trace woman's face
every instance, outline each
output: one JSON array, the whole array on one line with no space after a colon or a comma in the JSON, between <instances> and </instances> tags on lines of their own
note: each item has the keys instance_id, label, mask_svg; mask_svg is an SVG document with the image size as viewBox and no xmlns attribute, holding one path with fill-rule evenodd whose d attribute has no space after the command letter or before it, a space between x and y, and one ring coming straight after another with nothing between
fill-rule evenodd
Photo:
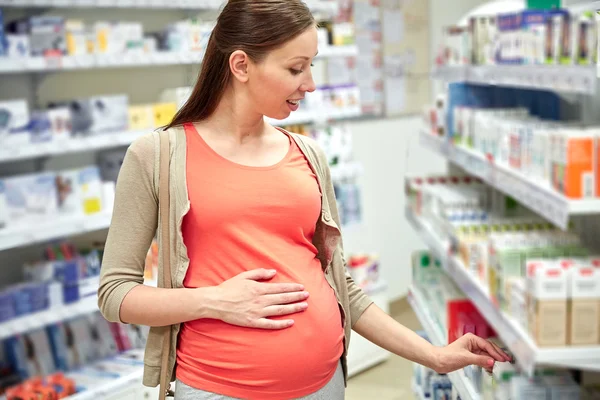
<instances>
[{"instance_id":1,"label":"woman's face","mask_svg":"<svg viewBox=\"0 0 600 400\"><path fill-rule=\"evenodd\" d=\"M315 84L312 77L311 66L313 59L317 53L318 42L316 26L307 30L281 47L272 51L259 63L249 63L249 70L247 86L251 100L256 106L257 112L274 119L284 119L299 108L298 102L305 97L306 92L311 92L315 90Z\"/></svg>"}]
</instances>

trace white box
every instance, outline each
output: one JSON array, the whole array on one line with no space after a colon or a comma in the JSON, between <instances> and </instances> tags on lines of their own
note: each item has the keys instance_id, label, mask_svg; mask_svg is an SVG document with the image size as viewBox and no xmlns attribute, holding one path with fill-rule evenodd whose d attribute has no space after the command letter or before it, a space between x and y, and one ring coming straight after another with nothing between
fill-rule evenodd
<instances>
[{"instance_id":1,"label":"white box","mask_svg":"<svg viewBox=\"0 0 600 400\"><path fill-rule=\"evenodd\" d=\"M595 268L591 265L577 265L568 269L568 293L569 297L567 319L568 317L568 343L572 345L595 345L600 344L600 269Z\"/></svg>"},{"instance_id":2,"label":"white box","mask_svg":"<svg viewBox=\"0 0 600 400\"><path fill-rule=\"evenodd\" d=\"M90 166L79 171L79 189L81 193L81 198L84 214L88 215L97 213L103 211L103 204L102 200L103 196L103 192L102 181L100 175L100 171L98 166Z\"/></svg>"},{"instance_id":3,"label":"white box","mask_svg":"<svg viewBox=\"0 0 600 400\"><path fill-rule=\"evenodd\" d=\"M72 134L72 119L70 110L66 107L60 107L53 109L49 109L47 113L51 126L52 140L65 140L70 138Z\"/></svg>"},{"instance_id":4,"label":"white box","mask_svg":"<svg viewBox=\"0 0 600 400\"><path fill-rule=\"evenodd\" d=\"M6 188L3 180L0 179L0 229L4 228L8 225L9 221L8 207L7 203Z\"/></svg>"},{"instance_id":5,"label":"white box","mask_svg":"<svg viewBox=\"0 0 600 400\"><path fill-rule=\"evenodd\" d=\"M0 143L1 147L14 147L28 145L30 142L30 135L28 129L29 120L30 120L29 108L26 100L11 100L9 101L0 101Z\"/></svg>"},{"instance_id":6,"label":"white box","mask_svg":"<svg viewBox=\"0 0 600 400\"><path fill-rule=\"evenodd\" d=\"M54 173L42 173L37 174L18 176L5 179L9 218L11 223L26 223L30 221L37 223L42 219L55 215L58 209L57 196Z\"/></svg>"},{"instance_id":7,"label":"white box","mask_svg":"<svg viewBox=\"0 0 600 400\"><path fill-rule=\"evenodd\" d=\"M8 34L4 37L6 37L7 47L7 57L12 58L22 58L31 56L30 39L28 35L18 35Z\"/></svg>"},{"instance_id":8,"label":"white box","mask_svg":"<svg viewBox=\"0 0 600 400\"><path fill-rule=\"evenodd\" d=\"M562 267L547 260L531 260L526 262L527 277L529 329L536 343L540 347L564 346L567 342L567 273Z\"/></svg>"}]
</instances>

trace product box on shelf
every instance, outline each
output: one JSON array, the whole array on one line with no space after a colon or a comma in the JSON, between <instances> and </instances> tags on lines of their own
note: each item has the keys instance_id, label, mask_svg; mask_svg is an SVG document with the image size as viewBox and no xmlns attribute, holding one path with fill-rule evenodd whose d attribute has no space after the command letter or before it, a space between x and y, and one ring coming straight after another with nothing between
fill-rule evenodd
<instances>
[{"instance_id":1,"label":"product box on shelf","mask_svg":"<svg viewBox=\"0 0 600 400\"><path fill-rule=\"evenodd\" d=\"M567 273L562 267L551 262L541 260L527 261L527 275L528 307L530 326L530 332L537 345L541 347L563 346L567 344Z\"/></svg>"},{"instance_id":2,"label":"product box on shelf","mask_svg":"<svg viewBox=\"0 0 600 400\"><path fill-rule=\"evenodd\" d=\"M571 14L566 10L553 10L551 15L553 26L553 48L555 64L572 64L571 39Z\"/></svg>"},{"instance_id":3,"label":"product box on shelf","mask_svg":"<svg viewBox=\"0 0 600 400\"><path fill-rule=\"evenodd\" d=\"M498 34L499 48L498 57L495 61L499 64L515 64L519 62L518 54L520 50L519 45L519 39L518 26L520 26L520 14L516 13L509 13L507 14L501 14L497 16L498 28Z\"/></svg>"},{"instance_id":4,"label":"product box on shelf","mask_svg":"<svg viewBox=\"0 0 600 400\"><path fill-rule=\"evenodd\" d=\"M88 215L97 213L103 211L102 197L103 193L102 186L102 182L100 174L100 170L98 166L91 166L79 170L78 179L79 191L81 195L81 200L84 214Z\"/></svg>"},{"instance_id":5,"label":"product box on shelf","mask_svg":"<svg viewBox=\"0 0 600 400\"><path fill-rule=\"evenodd\" d=\"M40 220L56 213L58 206L57 198L58 199L55 182L56 175L52 172L12 177L5 179L7 203L8 207L9 219L11 224L27 223L29 221L36 221L38 224Z\"/></svg>"},{"instance_id":6,"label":"product box on shelf","mask_svg":"<svg viewBox=\"0 0 600 400\"><path fill-rule=\"evenodd\" d=\"M527 10L522 12L521 17L521 30L520 34L521 38L521 58L524 64L544 64L546 57L546 46L548 35L547 28L548 12L545 10Z\"/></svg>"},{"instance_id":7,"label":"product box on shelf","mask_svg":"<svg viewBox=\"0 0 600 400\"><path fill-rule=\"evenodd\" d=\"M128 125L130 130L150 130L154 128L154 111L152 105L136 105L134 106L130 106L128 110L128 117L129 121Z\"/></svg>"},{"instance_id":8,"label":"product box on shelf","mask_svg":"<svg viewBox=\"0 0 600 400\"><path fill-rule=\"evenodd\" d=\"M89 33L87 32L85 24L82 20L69 19L65 23L65 32L66 38L67 54L71 56L79 56L89 54L88 37Z\"/></svg>"},{"instance_id":9,"label":"product box on shelf","mask_svg":"<svg viewBox=\"0 0 600 400\"><path fill-rule=\"evenodd\" d=\"M29 118L30 120L29 108L26 100L13 100L9 101L0 101L0 144L4 147L15 147L28 145L30 141L29 126Z\"/></svg>"},{"instance_id":10,"label":"product box on shelf","mask_svg":"<svg viewBox=\"0 0 600 400\"><path fill-rule=\"evenodd\" d=\"M7 193L6 186L4 180L0 179L0 230L4 228L8 225L9 218L7 200Z\"/></svg>"},{"instance_id":11,"label":"product box on shelf","mask_svg":"<svg viewBox=\"0 0 600 400\"><path fill-rule=\"evenodd\" d=\"M11 337L4 342L5 347L4 349L10 363L15 369L21 379L26 379L38 376L46 376L55 372L56 368L52 354L51 347L46 334L45 330L38 330L29 333Z\"/></svg>"},{"instance_id":12,"label":"product box on shelf","mask_svg":"<svg viewBox=\"0 0 600 400\"><path fill-rule=\"evenodd\" d=\"M7 51L7 46L5 33L4 28L4 15L2 9L0 9L0 57L5 56Z\"/></svg>"},{"instance_id":13,"label":"product box on shelf","mask_svg":"<svg viewBox=\"0 0 600 400\"><path fill-rule=\"evenodd\" d=\"M164 127L171 123L177 111L177 105L174 103L161 103L153 105L153 123L156 128Z\"/></svg>"},{"instance_id":14,"label":"product box on shelf","mask_svg":"<svg viewBox=\"0 0 600 400\"><path fill-rule=\"evenodd\" d=\"M494 63L494 49L496 37L496 16L478 16L476 17L471 17L469 21L469 27L472 40L472 50L471 63L474 65L489 65Z\"/></svg>"},{"instance_id":15,"label":"product box on shelf","mask_svg":"<svg viewBox=\"0 0 600 400\"><path fill-rule=\"evenodd\" d=\"M469 28L456 26L446 27L445 34L445 46L443 52L445 63L452 66L464 65L468 65L471 63L472 53Z\"/></svg>"},{"instance_id":16,"label":"product box on shelf","mask_svg":"<svg viewBox=\"0 0 600 400\"><path fill-rule=\"evenodd\" d=\"M85 135L126 130L128 126L128 99L127 95L115 95L111 96L98 96L80 100L75 100L69 104L72 115L73 134L77 135Z\"/></svg>"},{"instance_id":17,"label":"product box on shelf","mask_svg":"<svg viewBox=\"0 0 600 400\"><path fill-rule=\"evenodd\" d=\"M5 56L11 58L20 58L29 57L31 54L31 44L29 35L19 34L7 34L5 37L5 43L6 47Z\"/></svg>"},{"instance_id":18,"label":"product box on shelf","mask_svg":"<svg viewBox=\"0 0 600 400\"><path fill-rule=\"evenodd\" d=\"M574 16L572 21L573 27L572 39L573 63L581 65L595 65L597 62L598 53L597 48L598 45L597 40L598 31L594 13L593 11L588 11Z\"/></svg>"},{"instance_id":19,"label":"product box on shelf","mask_svg":"<svg viewBox=\"0 0 600 400\"><path fill-rule=\"evenodd\" d=\"M596 322L600 320L600 269L595 268L586 264L577 264L567 270L568 278L567 339L567 344L574 345L596 345L600 344L600 323Z\"/></svg>"},{"instance_id":20,"label":"product box on shelf","mask_svg":"<svg viewBox=\"0 0 600 400\"><path fill-rule=\"evenodd\" d=\"M554 145L554 149L550 151L553 156L551 168L552 170L552 183L554 188L559 192L572 199L591 198L596 196L595 170L597 162L596 145L595 146L596 136L593 131L589 131L562 129L553 133L551 140L551 146Z\"/></svg>"},{"instance_id":21,"label":"product box on shelf","mask_svg":"<svg viewBox=\"0 0 600 400\"><path fill-rule=\"evenodd\" d=\"M57 16L35 16L29 18L30 40L31 52L33 56L61 56L67 54L65 23L65 18Z\"/></svg>"},{"instance_id":22,"label":"product box on shelf","mask_svg":"<svg viewBox=\"0 0 600 400\"><path fill-rule=\"evenodd\" d=\"M52 136L52 141L60 141L67 140L71 137L72 133L72 120L71 113L68 107L57 107L55 108L51 108L45 111L45 112L50 123L50 129Z\"/></svg>"}]
</instances>

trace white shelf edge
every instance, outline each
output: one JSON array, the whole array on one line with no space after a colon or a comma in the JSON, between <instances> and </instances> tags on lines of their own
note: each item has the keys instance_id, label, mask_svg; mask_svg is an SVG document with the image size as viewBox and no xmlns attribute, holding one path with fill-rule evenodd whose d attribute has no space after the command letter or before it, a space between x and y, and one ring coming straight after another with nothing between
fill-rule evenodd
<instances>
[{"instance_id":1,"label":"white shelf edge","mask_svg":"<svg viewBox=\"0 0 600 400\"><path fill-rule=\"evenodd\" d=\"M86 216L78 216L62 217L58 214L51 220L38 223L35 228L32 227L16 229L8 227L0 230L0 251L11 249L52 240L64 237L69 237L99 230L106 229L110 226L112 215L112 210Z\"/></svg>"},{"instance_id":2,"label":"white shelf edge","mask_svg":"<svg viewBox=\"0 0 600 400\"><path fill-rule=\"evenodd\" d=\"M427 333L432 343L436 346L444 346L447 344L443 334L439 330L429 313L423 297L418 288L411 286L408 298L411 306L424 329ZM479 400L480 397L475 390L472 383L468 379L462 370L448 374L448 376L463 400Z\"/></svg>"},{"instance_id":3,"label":"white shelf edge","mask_svg":"<svg viewBox=\"0 0 600 400\"><path fill-rule=\"evenodd\" d=\"M56 156L80 152L93 151L116 147L129 145L137 139L152 131L150 129L147 131L133 131L111 132L96 134L85 137L78 137L61 140L50 141L41 143L35 143L25 146L11 147L0 150L0 163L2 163L39 157Z\"/></svg>"},{"instance_id":4,"label":"white shelf edge","mask_svg":"<svg viewBox=\"0 0 600 400\"><path fill-rule=\"evenodd\" d=\"M600 214L600 198L594 199L571 200L562 195L551 188L536 181L509 167L488 161L484 156L474 151L458 146L454 146L422 129L419 134L421 144L481 179L491 186L516 199L522 204L562 229L567 229L569 222L569 216L576 215Z\"/></svg>"},{"instance_id":5,"label":"white shelf edge","mask_svg":"<svg viewBox=\"0 0 600 400\"><path fill-rule=\"evenodd\" d=\"M43 327L88 314L99 310L98 305L98 297L95 295L82 298L76 302L22 316L11 320L0 323L0 341L10 337L43 328ZM158 282L148 280L143 283L148 286L156 287Z\"/></svg>"},{"instance_id":6,"label":"white shelf edge","mask_svg":"<svg viewBox=\"0 0 600 400\"><path fill-rule=\"evenodd\" d=\"M596 91L596 81L597 75L596 66L570 65L496 65L482 66L459 65L455 66L439 66L434 69L433 76L438 79L444 80L448 82L465 82L501 86L556 91L568 93L577 93L593 95Z\"/></svg>"},{"instance_id":7,"label":"white shelf edge","mask_svg":"<svg viewBox=\"0 0 600 400\"><path fill-rule=\"evenodd\" d=\"M568 346L556 348L538 348L529 334L515 321L496 307L491 301L483 285L466 268L462 262L455 257L448 256L444 246L430 225L421 218L415 215L410 209L406 209L406 218L441 261L444 269L466 295L470 299L514 355L517 363L526 374L532 375L537 365L545 365L586 370L600 370L600 346L582 347Z\"/></svg>"},{"instance_id":8,"label":"white shelf edge","mask_svg":"<svg viewBox=\"0 0 600 400\"><path fill-rule=\"evenodd\" d=\"M101 54L78 56L71 56L67 55L55 58L35 57L10 58L6 57L0 57L0 74L34 73L39 72L84 70L91 69L122 68L128 68L175 65L192 65L202 63L202 52L173 52L165 51L145 54L135 54L131 53L119 54ZM355 44L345 46L326 46L319 50L318 58L353 56L358 55L358 48Z\"/></svg>"}]
</instances>

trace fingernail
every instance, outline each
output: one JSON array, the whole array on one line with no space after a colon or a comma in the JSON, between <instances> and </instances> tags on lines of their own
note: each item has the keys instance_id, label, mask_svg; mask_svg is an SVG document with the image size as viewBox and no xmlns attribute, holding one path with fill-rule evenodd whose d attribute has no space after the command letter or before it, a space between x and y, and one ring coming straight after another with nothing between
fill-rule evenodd
<instances>
[{"instance_id":1,"label":"fingernail","mask_svg":"<svg viewBox=\"0 0 600 400\"><path fill-rule=\"evenodd\" d=\"M307 297L309 296L309 292L305 292L307 291L303 292L303 295Z\"/></svg>"},{"instance_id":2,"label":"fingernail","mask_svg":"<svg viewBox=\"0 0 600 400\"><path fill-rule=\"evenodd\" d=\"M272 273L272 274L276 273L276 270L272 269L268 271L270 272L268 273Z\"/></svg>"},{"instance_id":3,"label":"fingernail","mask_svg":"<svg viewBox=\"0 0 600 400\"><path fill-rule=\"evenodd\" d=\"M308 307L308 303L301 303L301 307L303 308L307 308Z\"/></svg>"},{"instance_id":4,"label":"fingernail","mask_svg":"<svg viewBox=\"0 0 600 400\"><path fill-rule=\"evenodd\" d=\"M494 361L493 359L489 359L487 363L490 367L493 367L494 365Z\"/></svg>"}]
</instances>

